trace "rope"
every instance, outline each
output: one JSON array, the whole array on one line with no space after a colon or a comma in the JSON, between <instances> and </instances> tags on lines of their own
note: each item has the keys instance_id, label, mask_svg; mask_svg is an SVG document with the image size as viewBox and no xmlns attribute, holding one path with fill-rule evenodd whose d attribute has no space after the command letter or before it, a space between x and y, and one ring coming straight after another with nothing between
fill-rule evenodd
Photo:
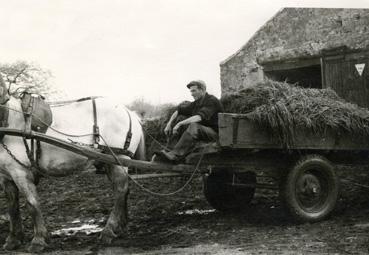
<instances>
[{"instance_id":1,"label":"rope","mask_svg":"<svg viewBox=\"0 0 369 255\"><path fill-rule=\"evenodd\" d=\"M46 101L46 103L50 105L52 107L57 106L55 107L67 105L72 103L81 102L98 98L101 98L101 96L92 96L90 97L86 97L78 99L62 101Z\"/></svg>"},{"instance_id":2,"label":"rope","mask_svg":"<svg viewBox=\"0 0 369 255\"><path fill-rule=\"evenodd\" d=\"M198 172L200 164L203 158L204 154L204 152L202 151L198 162L197 163L195 168L190 177L183 186L178 189L175 191L167 193L161 193L155 192L145 187L141 184L135 180L128 174L129 179L137 186L143 190L144 191L152 195L159 196L163 196L161 197L167 196L171 196L176 194L180 192L186 188L192 181L196 173ZM124 167L121 163L119 159L109 146L107 144L104 138L100 135L100 136L104 143L108 148L110 152L114 158L121 167Z\"/></svg>"},{"instance_id":3,"label":"rope","mask_svg":"<svg viewBox=\"0 0 369 255\"><path fill-rule=\"evenodd\" d=\"M145 131L146 131L146 134L148 136L156 143L162 148L166 150L168 150L170 149L166 146L162 144L155 138L147 132L148 131L144 129L146 128L142 127L144 130Z\"/></svg>"}]
</instances>

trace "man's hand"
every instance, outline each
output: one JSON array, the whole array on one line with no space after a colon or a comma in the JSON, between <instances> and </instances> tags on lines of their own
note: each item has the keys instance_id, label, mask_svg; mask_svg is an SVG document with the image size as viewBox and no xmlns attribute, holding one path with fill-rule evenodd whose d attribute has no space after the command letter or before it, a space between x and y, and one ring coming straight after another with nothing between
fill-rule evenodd
<instances>
[{"instance_id":1,"label":"man's hand","mask_svg":"<svg viewBox=\"0 0 369 255\"><path fill-rule=\"evenodd\" d=\"M183 123L179 122L174 126L173 131L173 135L177 135L179 131L179 127L180 128L182 124Z\"/></svg>"},{"instance_id":2,"label":"man's hand","mask_svg":"<svg viewBox=\"0 0 369 255\"><path fill-rule=\"evenodd\" d=\"M171 134L172 130L171 129L171 125L168 123L165 128L164 131L164 133L168 138Z\"/></svg>"}]
</instances>

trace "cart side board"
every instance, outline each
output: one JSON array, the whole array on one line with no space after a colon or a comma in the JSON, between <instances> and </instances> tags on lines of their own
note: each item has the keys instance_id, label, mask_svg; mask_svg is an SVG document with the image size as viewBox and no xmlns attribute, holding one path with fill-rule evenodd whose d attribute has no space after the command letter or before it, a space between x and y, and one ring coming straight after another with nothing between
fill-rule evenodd
<instances>
[{"instance_id":1,"label":"cart side board","mask_svg":"<svg viewBox=\"0 0 369 255\"><path fill-rule=\"evenodd\" d=\"M267 130L258 124L247 118L246 114L219 113L219 143L221 147L225 147L239 149L285 149L282 144L277 143L267 131ZM367 140L360 137L349 136L348 134L336 135L331 130L327 130L324 135L315 133L305 128L300 128L295 135L295 142L289 147L292 149L299 149L303 150L307 149L330 150L369 150L369 136Z\"/></svg>"}]
</instances>

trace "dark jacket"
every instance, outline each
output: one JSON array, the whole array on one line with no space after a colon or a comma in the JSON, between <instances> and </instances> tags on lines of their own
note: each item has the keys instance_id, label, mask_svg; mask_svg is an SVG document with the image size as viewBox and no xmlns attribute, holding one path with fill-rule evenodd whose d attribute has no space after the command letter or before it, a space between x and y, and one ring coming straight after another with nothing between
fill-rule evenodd
<instances>
[{"instance_id":1,"label":"dark jacket","mask_svg":"<svg viewBox=\"0 0 369 255\"><path fill-rule=\"evenodd\" d=\"M199 99L188 104L181 105L177 110L179 115L184 115L188 117L192 116L197 115L201 116L201 122L199 124L213 128L216 131L218 131L218 113L223 111L223 107L220 101L214 96L207 93L203 97Z\"/></svg>"}]
</instances>

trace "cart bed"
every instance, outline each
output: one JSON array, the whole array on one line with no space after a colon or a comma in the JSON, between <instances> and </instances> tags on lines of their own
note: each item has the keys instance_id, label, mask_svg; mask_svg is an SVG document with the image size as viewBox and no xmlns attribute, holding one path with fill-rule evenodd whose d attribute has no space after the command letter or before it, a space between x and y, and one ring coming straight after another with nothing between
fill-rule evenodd
<instances>
[{"instance_id":1,"label":"cart bed","mask_svg":"<svg viewBox=\"0 0 369 255\"><path fill-rule=\"evenodd\" d=\"M246 114L219 113L219 143L221 147L244 149L284 149L285 146L275 141L267 130L258 124L246 118ZM312 132L306 128L296 131L295 143L291 144L290 149L303 149L326 150L369 150L369 137L367 139L346 135L337 135L333 132L329 130L323 135L317 134Z\"/></svg>"}]
</instances>

